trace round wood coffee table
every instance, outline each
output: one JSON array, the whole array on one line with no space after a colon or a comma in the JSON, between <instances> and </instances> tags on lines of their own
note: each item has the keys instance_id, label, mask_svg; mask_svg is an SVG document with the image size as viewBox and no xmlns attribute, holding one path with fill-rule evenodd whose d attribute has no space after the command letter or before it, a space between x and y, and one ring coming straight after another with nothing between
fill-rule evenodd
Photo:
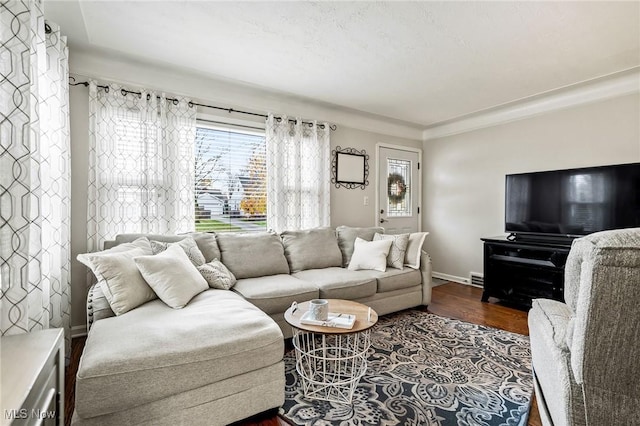
<instances>
[{"instance_id":1,"label":"round wood coffee table","mask_svg":"<svg viewBox=\"0 0 640 426\"><path fill-rule=\"evenodd\" d=\"M301 324L301 317L309 310L309 302L299 303L296 310L291 306L285 313L285 319L293 328L292 340L296 355L296 369L301 378L305 397L310 398L350 404L354 392L361 377L365 374L367 366L367 352L370 346L370 330L378 319L377 313L365 305L352 301L336 299L327 299L329 303L329 312L356 315L355 323L351 329L327 326Z\"/></svg>"}]
</instances>

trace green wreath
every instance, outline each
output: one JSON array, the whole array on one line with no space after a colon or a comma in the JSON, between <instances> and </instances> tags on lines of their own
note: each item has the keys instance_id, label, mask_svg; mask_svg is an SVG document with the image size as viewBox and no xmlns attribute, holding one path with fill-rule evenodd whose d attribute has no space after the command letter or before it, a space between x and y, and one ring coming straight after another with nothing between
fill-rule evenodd
<instances>
[{"instance_id":1,"label":"green wreath","mask_svg":"<svg viewBox=\"0 0 640 426\"><path fill-rule=\"evenodd\" d=\"M407 187L403 176L397 173L393 173L388 176L388 198L390 202L396 204L402 202L405 198Z\"/></svg>"}]
</instances>

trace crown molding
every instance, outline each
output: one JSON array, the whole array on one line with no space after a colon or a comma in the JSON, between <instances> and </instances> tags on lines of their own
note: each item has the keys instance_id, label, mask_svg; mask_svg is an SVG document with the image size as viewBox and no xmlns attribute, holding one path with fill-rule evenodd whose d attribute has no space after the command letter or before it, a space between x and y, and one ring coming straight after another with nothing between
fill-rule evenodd
<instances>
[{"instance_id":1,"label":"crown molding","mask_svg":"<svg viewBox=\"0 0 640 426\"><path fill-rule=\"evenodd\" d=\"M632 94L640 92L640 68L636 67L632 70L616 74L562 89L514 103L469 116L426 128L423 132L423 141L467 132L498 125L542 114L603 100Z\"/></svg>"}]
</instances>

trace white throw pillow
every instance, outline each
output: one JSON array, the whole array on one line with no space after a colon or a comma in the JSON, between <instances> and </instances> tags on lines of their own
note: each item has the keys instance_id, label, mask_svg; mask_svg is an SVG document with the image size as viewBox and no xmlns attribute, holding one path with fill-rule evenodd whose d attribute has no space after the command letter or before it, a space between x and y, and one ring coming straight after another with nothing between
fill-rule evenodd
<instances>
[{"instance_id":1,"label":"white throw pillow","mask_svg":"<svg viewBox=\"0 0 640 426\"><path fill-rule=\"evenodd\" d=\"M195 296L208 288L207 282L189 259L187 255L179 245L171 245L164 251L156 255L148 256L142 256L134 258L135 263L146 281L162 301L173 308L182 308Z\"/></svg>"},{"instance_id":2,"label":"white throw pillow","mask_svg":"<svg viewBox=\"0 0 640 426\"><path fill-rule=\"evenodd\" d=\"M148 255L152 254L152 249L149 240L145 237L141 237L131 242L118 245L106 250L98 252L82 254L77 254L77 260L79 261L91 269L94 269L88 256L94 256L114 253L128 251L137 248L143 249L145 253L143 253Z\"/></svg>"},{"instance_id":3,"label":"white throw pillow","mask_svg":"<svg viewBox=\"0 0 640 426\"><path fill-rule=\"evenodd\" d=\"M217 259L214 259L213 261L197 267L198 270L208 283L210 288L228 290L236 284L237 280L231 271L221 262Z\"/></svg>"},{"instance_id":4,"label":"white throw pillow","mask_svg":"<svg viewBox=\"0 0 640 426\"><path fill-rule=\"evenodd\" d=\"M409 236L409 240L405 257L405 266L415 269L419 269L420 265L421 253L423 244L426 237L429 233L427 232L420 232L416 233L411 233Z\"/></svg>"},{"instance_id":5,"label":"white throw pillow","mask_svg":"<svg viewBox=\"0 0 640 426\"><path fill-rule=\"evenodd\" d=\"M392 244L387 257L387 265L402 270L404 267L405 258L409 240L409 234L400 234L396 235L375 233L373 241L386 240L391 240Z\"/></svg>"},{"instance_id":6,"label":"white throw pillow","mask_svg":"<svg viewBox=\"0 0 640 426\"><path fill-rule=\"evenodd\" d=\"M348 270L375 270L383 272L386 271L387 257L393 240L367 241L357 237L354 243L354 251L348 266Z\"/></svg>"},{"instance_id":7,"label":"white throw pillow","mask_svg":"<svg viewBox=\"0 0 640 426\"><path fill-rule=\"evenodd\" d=\"M125 251L107 251L94 254L86 254L77 258L91 269L96 277L111 308L116 315L121 315L149 301L156 299L156 295L140 273L134 261L134 257L146 255L150 253L142 248L136 248Z\"/></svg>"}]
</instances>

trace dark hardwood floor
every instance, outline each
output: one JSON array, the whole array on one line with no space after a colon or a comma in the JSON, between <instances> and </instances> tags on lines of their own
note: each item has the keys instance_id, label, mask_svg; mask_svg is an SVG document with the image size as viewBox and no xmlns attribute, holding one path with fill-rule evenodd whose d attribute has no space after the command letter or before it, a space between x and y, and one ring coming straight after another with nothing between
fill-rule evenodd
<instances>
[{"instance_id":1,"label":"dark hardwood floor","mask_svg":"<svg viewBox=\"0 0 640 426\"><path fill-rule=\"evenodd\" d=\"M480 301L482 289L455 283L448 283L433 288L432 301L426 310L432 313L446 317L458 319L477 324L489 326L521 334L528 335L527 312L515 309L496 303L494 298L488 304ZM69 426L74 405L75 389L75 377L86 338L73 338L70 365L66 370L65 395L65 423ZM269 412L238 423L235 426L274 426L287 425L287 423L279 419L275 412ZM534 398L527 426L542 426L536 402Z\"/></svg>"}]
</instances>

